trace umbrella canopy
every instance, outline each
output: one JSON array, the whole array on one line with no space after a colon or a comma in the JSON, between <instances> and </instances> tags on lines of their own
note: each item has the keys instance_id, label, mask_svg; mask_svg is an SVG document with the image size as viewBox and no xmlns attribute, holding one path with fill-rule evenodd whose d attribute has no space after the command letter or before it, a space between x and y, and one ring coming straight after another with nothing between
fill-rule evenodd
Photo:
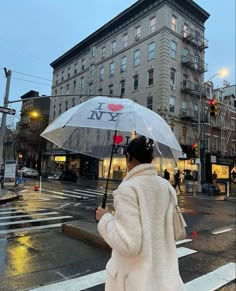
<instances>
[{"instance_id":1,"label":"umbrella canopy","mask_svg":"<svg viewBox=\"0 0 236 291\"><path fill-rule=\"evenodd\" d=\"M113 137L109 135L109 131L119 133L116 137L116 144L122 143L123 139L122 133L135 133L143 135L156 141L157 149L161 152L170 151L176 161L182 154L182 150L171 129L164 119L155 112L128 99L104 97L98 96L90 99L66 111L53 121L43 132L41 136L55 144L60 148L93 156L100 158L107 155L104 145L110 140L110 145Z\"/></svg>"}]
</instances>

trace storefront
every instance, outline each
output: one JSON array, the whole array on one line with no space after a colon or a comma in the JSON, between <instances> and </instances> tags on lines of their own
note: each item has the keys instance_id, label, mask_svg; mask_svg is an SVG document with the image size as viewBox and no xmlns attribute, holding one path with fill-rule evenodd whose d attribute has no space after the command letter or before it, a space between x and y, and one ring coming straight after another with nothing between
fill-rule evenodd
<instances>
[{"instance_id":1,"label":"storefront","mask_svg":"<svg viewBox=\"0 0 236 291\"><path fill-rule=\"evenodd\" d=\"M212 182L212 176L215 172L217 182L220 182L225 183L230 180L230 177L231 171L234 165L233 164L233 160L230 158L214 155L208 154L206 156L206 166L205 164L206 170L206 179L208 182Z\"/></svg>"}]
</instances>

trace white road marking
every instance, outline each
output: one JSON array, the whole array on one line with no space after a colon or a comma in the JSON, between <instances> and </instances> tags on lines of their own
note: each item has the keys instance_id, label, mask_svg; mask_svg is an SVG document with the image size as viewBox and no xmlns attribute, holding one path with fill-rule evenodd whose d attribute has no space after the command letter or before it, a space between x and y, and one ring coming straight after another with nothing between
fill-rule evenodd
<instances>
[{"instance_id":1,"label":"white road marking","mask_svg":"<svg viewBox=\"0 0 236 291\"><path fill-rule=\"evenodd\" d=\"M40 226L28 227L22 228L10 229L4 230L0 230L0 235L3 234L7 234L11 233L27 231L32 230L38 230L52 228L61 227L62 223L57 223L59 224L44 225Z\"/></svg>"},{"instance_id":2,"label":"white road marking","mask_svg":"<svg viewBox=\"0 0 236 291\"><path fill-rule=\"evenodd\" d=\"M183 247L179 247L178 249L177 247L177 257L179 258L192 254L198 252L195 250Z\"/></svg>"},{"instance_id":3,"label":"white road marking","mask_svg":"<svg viewBox=\"0 0 236 291\"><path fill-rule=\"evenodd\" d=\"M185 284L187 291L194 291L198 290L205 291L213 291L227 284L236 278L235 273L235 263L229 263L219 268L214 271L207 274L191 281ZM68 290L73 291L81 291L85 289L94 287L101 284L105 284L106 274L106 269L98 272L92 273L84 276L45 286L34 289L30 291L59 291L57 290L64 291Z\"/></svg>"},{"instance_id":4,"label":"white road marking","mask_svg":"<svg viewBox=\"0 0 236 291\"><path fill-rule=\"evenodd\" d=\"M27 217L36 216L51 215L58 214L58 212L49 212L45 213L35 213L24 215L10 216L0 217L0 220L11 219Z\"/></svg>"},{"instance_id":5,"label":"white road marking","mask_svg":"<svg viewBox=\"0 0 236 291\"><path fill-rule=\"evenodd\" d=\"M236 278L236 264L234 263L229 263L207 274L193 280L185 284L187 291L197 291L195 290L207 291L212 290L210 291L216 290L232 281Z\"/></svg>"},{"instance_id":6,"label":"white road marking","mask_svg":"<svg viewBox=\"0 0 236 291\"><path fill-rule=\"evenodd\" d=\"M63 279L67 280L68 278L68 277L63 275L62 273L58 272L55 273L57 274L63 278Z\"/></svg>"},{"instance_id":7,"label":"white road marking","mask_svg":"<svg viewBox=\"0 0 236 291\"><path fill-rule=\"evenodd\" d=\"M216 230L211 233L215 235L219 234L231 231L233 230L231 228L227 228L227 229Z\"/></svg>"},{"instance_id":8,"label":"white road marking","mask_svg":"<svg viewBox=\"0 0 236 291\"><path fill-rule=\"evenodd\" d=\"M65 192L61 192L49 190L44 190L44 191L58 194L59 195L65 196L63 197L60 196L59 198L64 199L68 199L68 197L72 197L77 198L87 199L87 197L83 197L78 195L74 195L65 193L66 192L72 193L79 194L76 192L71 191L67 190L64 190ZM89 196L87 195L82 195L85 196ZM93 195L90 197L94 197ZM49 196L51 197L50 194Z\"/></svg>"},{"instance_id":9,"label":"white road marking","mask_svg":"<svg viewBox=\"0 0 236 291\"><path fill-rule=\"evenodd\" d=\"M72 203L67 203L62 205L58 208L62 208L67 206L71 204Z\"/></svg>"},{"instance_id":10,"label":"white road marking","mask_svg":"<svg viewBox=\"0 0 236 291\"><path fill-rule=\"evenodd\" d=\"M56 194L62 195L65 193L61 192L55 191L50 190L42 189L43 191ZM67 197L63 197L55 195L51 195L43 193L42 195L43 195L56 198L63 199L67 199Z\"/></svg>"},{"instance_id":11,"label":"white road marking","mask_svg":"<svg viewBox=\"0 0 236 291\"><path fill-rule=\"evenodd\" d=\"M185 243L190 242L193 240L191 239L185 239L183 240L178 241L177 240L176 245L178 245Z\"/></svg>"},{"instance_id":12,"label":"white road marking","mask_svg":"<svg viewBox=\"0 0 236 291\"><path fill-rule=\"evenodd\" d=\"M18 224L28 223L37 222L47 221L54 220L62 219L73 218L72 216L59 216L57 217L42 218L40 219L24 220L16 221L14 222L0 223L0 226L4 226Z\"/></svg>"},{"instance_id":13,"label":"white road marking","mask_svg":"<svg viewBox=\"0 0 236 291\"><path fill-rule=\"evenodd\" d=\"M105 193L105 188L103 191L90 189L86 188L88 189L85 189L86 191L95 192L103 194ZM108 195L112 195L113 192L109 191L107 193Z\"/></svg>"},{"instance_id":14,"label":"white road marking","mask_svg":"<svg viewBox=\"0 0 236 291\"><path fill-rule=\"evenodd\" d=\"M23 213L27 212L28 213L33 212L37 212L46 210L47 209L42 209L28 210L29 209L25 210L21 210L11 209L14 211L0 212L0 215L5 214L12 214L19 213Z\"/></svg>"},{"instance_id":15,"label":"white road marking","mask_svg":"<svg viewBox=\"0 0 236 291\"><path fill-rule=\"evenodd\" d=\"M77 203L73 206L77 206L81 204L82 203Z\"/></svg>"}]
</instances>

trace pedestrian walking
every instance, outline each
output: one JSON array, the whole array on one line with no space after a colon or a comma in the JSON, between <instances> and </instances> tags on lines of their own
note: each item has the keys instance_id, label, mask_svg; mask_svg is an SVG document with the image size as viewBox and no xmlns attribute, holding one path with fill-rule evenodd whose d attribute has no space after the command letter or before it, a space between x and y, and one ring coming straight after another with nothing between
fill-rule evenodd
<instances>
[{"instance_id":1,"label":"pedestrian walking","mask_svg":"<svg viewBox=\"0 0 236 291\"><path fill-rule=\"evenodd\" d=\"M125 152L128 173L118 188L113 192L115 212L113 216L109 209L98 208L96 212L96 219L99 221L98 226L98 230L103 238L112 247L112 255L106 267L107 273L105 288L106 291L153 291L159 290L172 291L179 291L186 290L179 273L178 261L174 236L173 217L174 209L174 205L171 200L170 189L175 192L171 185L164 179L157 175L155 167L151 163L153 159L153 141L142 136L134 139L129 143Z\"/></svg>"},{"instance_id":2,"label":"pedestrian walking","mask_svg":"<svg viewBox=\"0 0 236 291\"><path fill-rule=\"evenodd\" d=\"M170 179L170 174L167 170L166 168L164 171L164 178L169 181Z\"/></svg>"},{"instance_id":3,"label":"pedestrian walking","mask_svg":"<svg viewBox=\"0 0 236 291\"><path fill-rule=\"evenodd\" d=\"M178 187L180 192L182 193L184 191L182 191L180 186L181 178L181 174L180 170L176 170L178 171L174 174L174 186L173 186L175 190L178 185Z\"/></svg>"}]
</instances>

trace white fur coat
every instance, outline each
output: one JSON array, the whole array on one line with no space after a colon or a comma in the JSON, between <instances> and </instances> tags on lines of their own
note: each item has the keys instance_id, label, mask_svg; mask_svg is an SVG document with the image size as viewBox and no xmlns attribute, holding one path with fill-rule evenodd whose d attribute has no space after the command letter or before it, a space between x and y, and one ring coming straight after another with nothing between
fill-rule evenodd
<instances>
[{"instance_id":1,"label":"white fur coat","mask_svg":"<svg viewBox=\"0 0 236 291\"><path fill-rule=\"evenodd\" d=\"M103 216L98 225L98 229L101 235L112 248L112 256L106 267L108 273L106 283L106 291L181 291L186 289L180 277L179 272L173 228L173 214L174 206L170 198L169 187L173 187L166 180L158 176L154 167L152 164L142 164L132 169L123 180L118 189L113 192L114 197L115 215L108 213Z\"/></svg>"}]
</instances>

